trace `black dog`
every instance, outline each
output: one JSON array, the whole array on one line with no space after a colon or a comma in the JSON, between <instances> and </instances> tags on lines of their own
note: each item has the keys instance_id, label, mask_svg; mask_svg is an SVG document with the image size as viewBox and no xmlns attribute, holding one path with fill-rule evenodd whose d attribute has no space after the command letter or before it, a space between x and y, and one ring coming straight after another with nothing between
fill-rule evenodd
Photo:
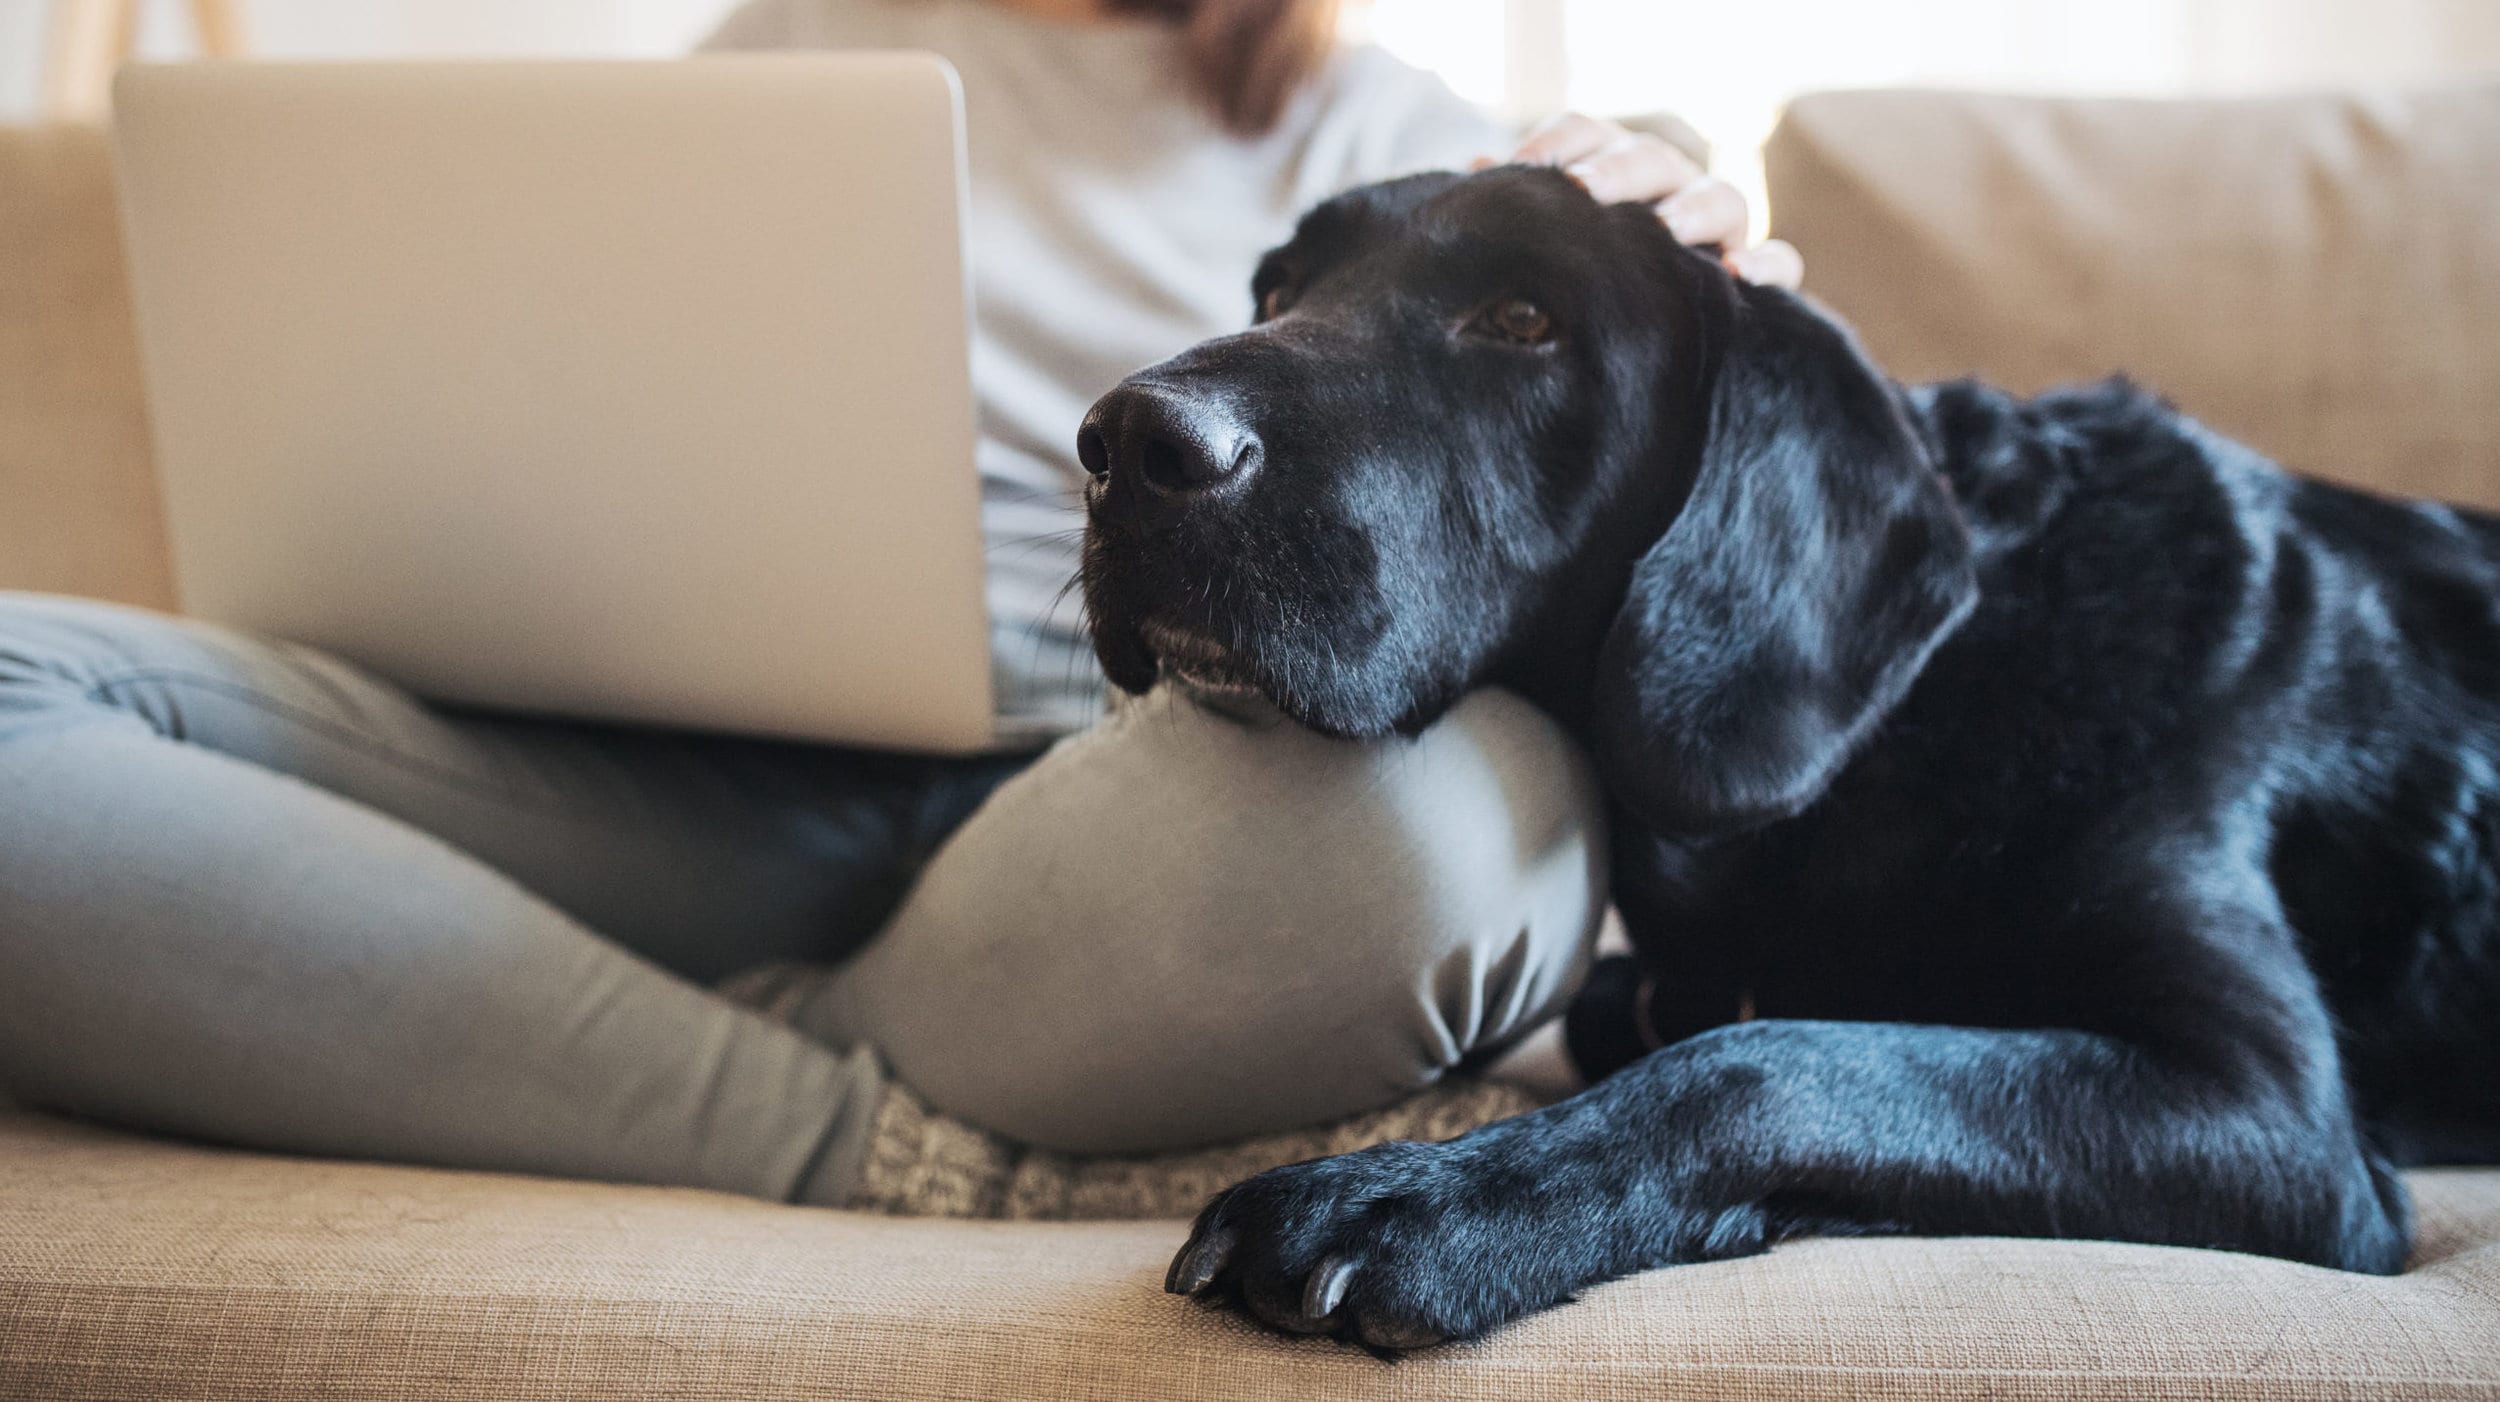
<instances>
[{"instance_id":1,"label":"black dog","mask_svg":"<svg viewBox=\"0 0 2500 1402\"><path fill-rule=\"evenodd\" d=\"M1258 274L1259 325L1139 374L1096 406L1079 444L1092 480L1083 580L1099 654L1115 684L1141 690L1165 672L1261 691L1317 730L1353 737L1417 731L1475 685L1505 685L1547 708L1591 748L1616 805L1616 897L1654 984L1599 978L1573 1011L1572 1044L1600 1084L1574 1099L1441 1145L1400 1143L1260 1174L1211 1202L1171 1269L1170 1289L1232 1301L1274 1325L1402 1349L1475 1334L1630 1271L1744 1255L1796 1234L1900 1232L2102 1238L2234 1249L2358 1271L2396 1272L2408 1254L2408 1202L2393 1165L2500 1155L2500 521L2299 481L2121 383L2020 400L1968 383L1904 390L1871 368L1844 331L1789 294L1737 284L1636 206L1601 207L1556 173L1513 168L1365 188L1316 210Z\"/></svg>"}]
</instances>

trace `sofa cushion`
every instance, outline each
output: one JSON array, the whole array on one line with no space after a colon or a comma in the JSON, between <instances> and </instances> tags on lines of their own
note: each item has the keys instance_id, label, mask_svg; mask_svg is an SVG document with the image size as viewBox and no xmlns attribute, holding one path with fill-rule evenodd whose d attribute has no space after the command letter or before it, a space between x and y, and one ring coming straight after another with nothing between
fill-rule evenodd
<instances>
[{"instance_id":1,"label":"sofa cushion","mask_svg":"<svg viewBox=\"0 0 2500 1402\"><path fill-rule=\"evenodd\" d=\"M1855 323L1877 360L1905 380L1976 374L2021 391L2124 370L2211 424L2301 470L2391 492L2500 507L2500 83L2404 96L2308 96L2217 101L2056 100L1918 92L1824 93L1794 103L1767 150L1774 228L1806 254L1808 288Z\"/></svg>"},{"instance_id":2,"label":"sofa cushion","mask_svg":"<svg viewBox=\"0 0 2500 1402\"><path fill-rule=\"evenodd\" d=\"M75 593L162 608L172 597L124 270L107 136L98 128L0 128L0 504L0 588Z\"/></svg>"},{"instance_id":3,"label":"sofa cushion","mask_svg":"<svg viewBox=\"0 0 2500 1402\"><path fill-rule=\"evenodd\" d=\"M1327 1341L1283 1341L1161 1293L1162 1272L1181 1223L1017 1224L898 1219L788 1207L704 1193L268 1157L149 1141L26 1115L0 1117L0 1396L59 1398L788 1398L1211 1397L1479 1398L2140 1397L2159 1389L2214 1400L2500 1395L2500 1171L2415 1174L2423 1224L2414 1268L2400 1278L2370 1278L2233 1254L2114 1245L1981 1239L1802 1241L1755 1259L1650 1272L1471 1344L1418 1354L1392 1367Z\"/></svg>"}]
</instances>

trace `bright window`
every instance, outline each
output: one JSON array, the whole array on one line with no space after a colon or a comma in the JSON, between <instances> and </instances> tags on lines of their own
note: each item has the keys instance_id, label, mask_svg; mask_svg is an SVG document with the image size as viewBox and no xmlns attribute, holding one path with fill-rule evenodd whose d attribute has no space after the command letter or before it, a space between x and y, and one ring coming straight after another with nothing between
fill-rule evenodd
<instances>
[{"instance_id":1,"label":"bright window","mask_svg":"<svg viewBox=\"0 0 2500 1402\"><path fill-rule=\"evenodd\" d=\"M1758 149L1789 97L1823 88L1909 85L2148 95L2435 79L2500 73L2500 0L1368 0L1351 0L1348 32L1370 36L1410 61L1439 72L1462 94L1525 121L1565 107L1612 115L1667 111L1685 118L1713 142L1720 172L1761 202Z\"/></svg>"}]
</instances>

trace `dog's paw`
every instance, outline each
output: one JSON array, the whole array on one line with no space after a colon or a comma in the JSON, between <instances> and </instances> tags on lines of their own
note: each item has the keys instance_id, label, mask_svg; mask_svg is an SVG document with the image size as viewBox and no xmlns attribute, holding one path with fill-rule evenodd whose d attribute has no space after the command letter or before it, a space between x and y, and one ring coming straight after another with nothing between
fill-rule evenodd
<instances>
[{"instance_id":1,"label":"dog's paw","mask_svg":"<svg viewBox=\"0 0 2500 1402\"><path fill-rule=\"evenodd\" d=\"M1473 1336L1556 1299L1529 1298L1507 1238L1522 1205L1499 1202L1500 1180L1487 1182L1482 1157L1464 1144L1393 1143L1260 1173L1215 1198L1201 1214L1166 1276L1169 1292L1229 1302L1279 1330L1350 1338L1379 1351L1406 1351Z\"/></svg>"}]
</instances>

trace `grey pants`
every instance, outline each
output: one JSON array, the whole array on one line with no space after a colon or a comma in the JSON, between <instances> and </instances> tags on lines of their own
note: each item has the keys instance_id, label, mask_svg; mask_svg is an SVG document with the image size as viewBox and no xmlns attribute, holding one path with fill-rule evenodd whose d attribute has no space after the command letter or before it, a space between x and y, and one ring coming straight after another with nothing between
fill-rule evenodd
<instances>
[{"instance_id":1,"label":"grey pants","mask_svg":"<svg viewBox=\"0 0 2500 1402\"><path fill-rule=\"evenodd\" d=\"M1073 1152L1152 1151L1314 1122L1383 1105L1550 1014L1576 981L1603 907L1603 833L1587 768L1551 724L1513 697L1480 693L1417 741L1330 742L1262 712L1161 691L1039 758L940 760L459 712L422 704L333 658L159 615L57 598L0 594L0 1084L21 1101L139 1127L275 1149L732 1190L781 1200L842 1201L887 1071L942 1109L1022 1140ZM747 965L792 960L824 964L789 1023L761 1016L704 986Z\"/></svg>"}]
</instances>

